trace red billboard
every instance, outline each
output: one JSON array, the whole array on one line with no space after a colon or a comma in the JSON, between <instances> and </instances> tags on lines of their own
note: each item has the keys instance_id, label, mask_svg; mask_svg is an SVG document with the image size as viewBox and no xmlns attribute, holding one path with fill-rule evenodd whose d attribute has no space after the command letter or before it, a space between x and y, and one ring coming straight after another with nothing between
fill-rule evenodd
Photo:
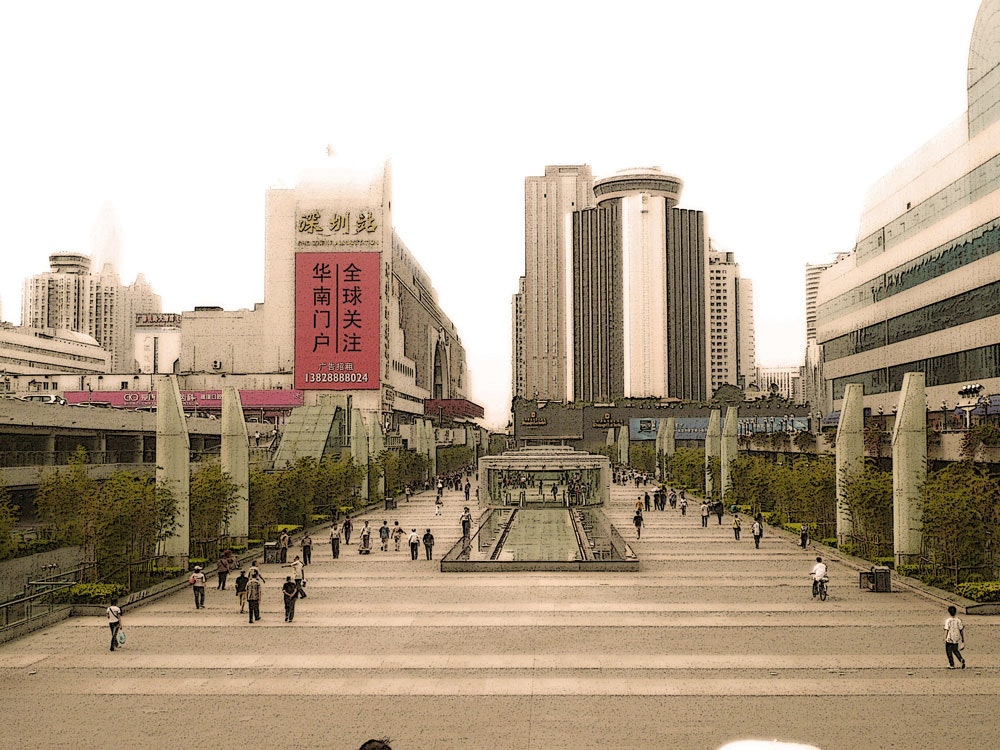
<instances>
[{"instance_id":1,"label":"red billboard","mask_svg":"<svg viewBox=\"0 0 1000 750\"><path fill-rule=\"evenodd\" d=\"M295 283L296 314L295 319L295 387L301 389L340 390L379 389L380 385L380 252L302 252L296 254Z\"/></svg>"}]
</instances>

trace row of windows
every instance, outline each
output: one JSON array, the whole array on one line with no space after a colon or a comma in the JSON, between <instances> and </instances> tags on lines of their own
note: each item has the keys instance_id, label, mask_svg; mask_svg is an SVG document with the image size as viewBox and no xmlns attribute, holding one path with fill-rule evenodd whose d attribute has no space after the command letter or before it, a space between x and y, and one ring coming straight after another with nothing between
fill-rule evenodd
<instances>
[{"instance_id":1,"label":"row of windows","mask_svg":"<svg viewBox=\"0 0 1000 750\"><path fill-rule=\"evenodd\" d=\"M863 263L892 246L938 222L959 209L971 204L1000 187L1000 155L997 155L912 208L907 203L907 212L858 243L856 250L858 264Z\"/></svg>"},{"instance_id":2,"label":"row of windows","mask_svg":"<svg viewBox=\"0 0 1000 750\"><path fill-rule=\"evenodd\" d=\"M817 324L822 324L834 319L845 313L861 309L939 277L944 274L1000 252L1000 219L994 219L945 244L931 250L832 299L817 308Z\"/></svg>"},{"instance_id":3,"label":"row of windows","mask_svg":"<svg viewBox=\"0 0 1000 750\"><path fill-rule=\"evenodd\" d=\"M875 349L953 327L1000 314L1000 282L994 282L978 288L843 335L824 343L823 348L825 359L829 361Z\"/></svg>"},{"instance_id":4,"label":"row of windows","mask_svg":"<svg viewBox=\"0 0 1000 750\"><path fill-rule=\"evenodd\" d=\"M839 378L832 380L834 399L842 399L847 383L862 383L864 395L886 393L900 391L905 373L924 372L927 387L969 382L983 379L1000 377L1000 343L982 347L878 369Z\"/></svg>"}]
</instances>

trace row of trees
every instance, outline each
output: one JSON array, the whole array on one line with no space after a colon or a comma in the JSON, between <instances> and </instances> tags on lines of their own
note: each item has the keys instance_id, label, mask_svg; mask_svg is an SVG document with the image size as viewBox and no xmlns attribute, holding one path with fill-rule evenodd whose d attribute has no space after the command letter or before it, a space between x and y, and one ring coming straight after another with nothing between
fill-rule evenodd
<instances>
[{"instance_id":1,"label":"row of trees","mask_svg":"<svg viewBox=\"0 0 1000 750\"><path fill-rule=\"evenodd\" d=\"M961 570L980 570L991 577L996 560L992 540L1000 537L1000 479L989 472L986 466L966 458L929 473L921 491L924 557L934 565L954 571L956 581ZM751 512L769 514L773 523L809 523L822 539L834 542L836 525L836 469L834 457L824 456L779 460L741 454L731 465L731 494L726 501L751 508ZM844 550L871 560L893 557L893 474L880 469L876 460L868 459L862 470L845 480L845 500L853 528L852 542ZM682 448L664 461L664 475L670 484L703 493L705 472L703 449ZM713 466L714 484L718 487L717 467Z\"/></svg>"},{"instance_id":2,"label":"row of trees","mask_svg":"<svg viewBox=\"0 0 1000 750\"><path fill-rule=\"evenodd\" d=\"M365 474L364 468L349 460L337 460L329 455L318 460L312 457L304 457L280 470L269 471L255 470L251 472L249 494L251 530L264 529L279 524L306 525L315 514L332 516L338 512L349 512L365 502L360 496L360 490Z\"/></svg>"}]
</instances>

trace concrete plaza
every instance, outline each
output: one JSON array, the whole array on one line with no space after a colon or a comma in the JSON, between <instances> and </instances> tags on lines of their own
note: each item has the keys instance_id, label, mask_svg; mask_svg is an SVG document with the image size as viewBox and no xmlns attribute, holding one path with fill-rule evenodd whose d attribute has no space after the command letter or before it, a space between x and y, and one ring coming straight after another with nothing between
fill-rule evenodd
<instances>
[{"instance_id":1,"label":"concrete plaza","mask_svg":"<svg viewBox=\"0 0 1000 750\"><path fill-rule=\"evenodd\" d=\"M411 561L405 542L395 551L357 555L358 521L351 543L334 562L322 531L306 571L308 598L299 601L294 623L284 623L279 586L288 570L264 565L267 582L260 623L249 625L232 592L208 588L206 609L195 611L189 590L125 612L127 645L110 654L105 618L74 618L0 647L0 748L211 748L278 747L355 749L367 738L390 737L393 750L464 748L716 748L733 739L752 737L812 743L824 749L994 747L1000 728L1000 619L966 616L969 669L949 671L943 650L943 604L904 588L888 594L858 590L856 569L832 559L830 599L823 604L810 596L807 574L819 549L800 550L789 535L768 534L757 551L745 522L741 541L734 540L729 516L702 529L695 504L683 518L678 511L648 512L640 542L631 527L636 488L614 487L609 515L644 563L640 573L440 573L439 560L460 534L461 494L446 492L443 516L435 516L432 492L419 495L396 511L369 513L373 526L398 519L407 530L432 528L437 540L433 561Z\"/></svg>"}]
</instances>

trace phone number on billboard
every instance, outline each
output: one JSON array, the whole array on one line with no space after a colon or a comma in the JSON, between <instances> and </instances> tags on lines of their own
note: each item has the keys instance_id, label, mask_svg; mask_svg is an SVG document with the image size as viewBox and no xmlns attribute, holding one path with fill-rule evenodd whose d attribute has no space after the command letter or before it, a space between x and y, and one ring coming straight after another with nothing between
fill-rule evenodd
<instances>
[{"instance_id":1,"label":"phone number on billboard","mask_svg":"<svg viewBox=\"0 0 1000 750\"><path fill-rule=\"evenodd\" d=\"M367 383L369 379L368 373L350 372L323 372L321 373L309 372L305 374L305 381L309 383Z\"/></svg>"}]
</instances>

